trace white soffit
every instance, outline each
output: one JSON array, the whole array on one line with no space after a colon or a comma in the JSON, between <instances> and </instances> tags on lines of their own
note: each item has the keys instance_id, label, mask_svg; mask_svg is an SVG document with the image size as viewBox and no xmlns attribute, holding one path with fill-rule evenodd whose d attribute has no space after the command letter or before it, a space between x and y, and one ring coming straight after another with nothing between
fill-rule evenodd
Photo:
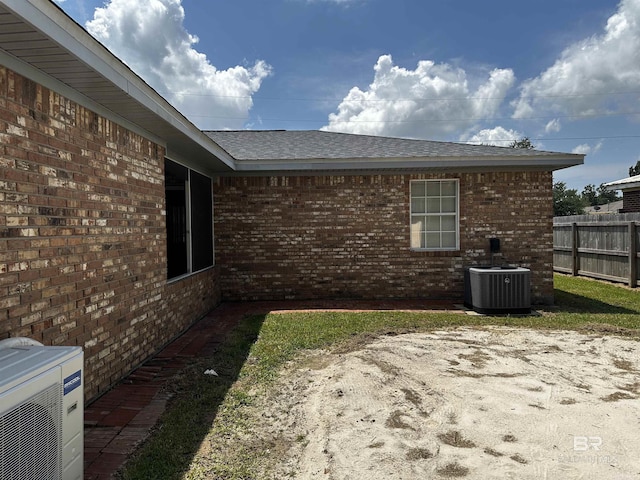
<instances>
[{"instance_id":1,"label":"white soffit","mask_svg":"<svg viewBox=\"0 0 640 480\"><path fill-rule=\"evenodd\" d=\"M0 49L26 66L34 69L28 73L41 72L34 80L68 97L77 91L76 98L70 98L94 110L100 107L100 113L128 128L132 125L152 139L161 139L167 150L177 157L185 158L211 173L232 171L234 167L234 159L174 108L161 96L53 3L47 0L0 0ZM8 66L21 74L19 62ZM70 89L59 92L61 85Z\"/></svg>"}]
</instances>

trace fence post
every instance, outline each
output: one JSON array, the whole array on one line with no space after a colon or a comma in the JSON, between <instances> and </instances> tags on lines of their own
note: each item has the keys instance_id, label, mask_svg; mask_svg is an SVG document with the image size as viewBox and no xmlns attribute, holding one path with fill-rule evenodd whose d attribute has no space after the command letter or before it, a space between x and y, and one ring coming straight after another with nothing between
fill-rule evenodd
<instances>
[{"instance_id":1,"label":"fence post","mask_svg":"<svg viewBox=\"0 0 640 480\"><path fill-rule=\"evenodd\" d=\"M628 222L629 244L629 287L633 288L637 287L637 254L636 231L636 226L635 222Z\"/></svg>"},{"instance_id":2,"label":"fence post","mask_svg":"<svg viewBox=\"0 0 640 480\"><path fill-rule=\"evenodd\" d=\"M572 230L571 240L572 256L572 275L577 276L579 271L578 260L578 232L577 223L573 222L571 226Z\"/></svg>"}]
</instances>

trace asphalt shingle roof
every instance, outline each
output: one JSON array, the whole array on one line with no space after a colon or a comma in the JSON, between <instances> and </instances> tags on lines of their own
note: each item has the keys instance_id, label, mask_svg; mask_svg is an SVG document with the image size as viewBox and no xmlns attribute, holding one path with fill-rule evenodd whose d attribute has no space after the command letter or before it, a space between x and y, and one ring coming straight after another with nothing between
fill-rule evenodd
<instances>
[{"instance_id":1,"label":"asphalt shingle roof","mask_svg":"<svg viewBox=\"0 0 640 480\"><path fill-rule=\"evenodd\" d=\"M502 147L384 137L338 133L321 131L294 131L274 130L248 131L204 131L208 136L237 160L302 160L325 159L393 159L464 157L518 158L525 157L571 157L568 154ZM576 159L583 157L576 155Z\"/></svg>"}]
</instances>

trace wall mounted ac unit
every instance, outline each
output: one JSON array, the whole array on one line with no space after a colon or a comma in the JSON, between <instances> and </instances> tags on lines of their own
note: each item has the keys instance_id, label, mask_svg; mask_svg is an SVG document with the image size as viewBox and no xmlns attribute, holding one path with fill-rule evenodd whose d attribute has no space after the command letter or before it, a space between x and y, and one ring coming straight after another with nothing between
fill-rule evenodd
<instances>
[{"instance_id":1,"label":"wall mounted ac unit","mask_svg":"<svg viewBox=\"0 0 640 480\"><path fill-rule=\"evenodd\" d=\"M53 347L22 345L3 347L0 341L0 479L23 480L83 480L83 417L84 413L83 394L83 353L81 347Z\"/></svg>"},{"instance_id":2,"label":"wall mounted ac unit","mask_svg":"<svg viewBox=\"0 0 640 480\"><path fill-rule=\"evenodd\" d=\"M500 314L513 313L530 313L531 309L530 276L530 270L526 268L508 266L510 267L474 267L468 268L468 277L465 271L465 280L469 282L465 287L465 303L469 302L474 311L481 313L496 313Z\"/></svg>"}]
</instances>

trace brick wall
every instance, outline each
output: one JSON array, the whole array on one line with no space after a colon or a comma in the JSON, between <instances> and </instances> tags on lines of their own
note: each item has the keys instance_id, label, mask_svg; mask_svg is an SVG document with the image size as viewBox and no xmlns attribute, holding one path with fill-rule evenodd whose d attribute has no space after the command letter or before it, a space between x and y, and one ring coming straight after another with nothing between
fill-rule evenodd
<instances>
[{"instance_id":1,"label":"brick wall","mask_svg":"<svg viewBox=\"0 0 640 480\"><path fill-rule=\"evenodd\" d=\"M166 243L164 201L164 151L162 147L7 69L0 67L0 338L27 336L48 345L80 345L85 351L85 395L89 399L102 392L219 302L217 271L213 269L172 284L166 282Z\"/></svg>"},{"instance_id":2,"label":"brick wall","mask_svg":"<svg viewBox=\"0 0 640 480\"><path fill-rule=\"evenodd\" d=\"M640 212L640 190L624 190L623 193L623 207L620 211L620 213L629 213Z\"/></svg>"},{"instance_id":3,"label":"brick wall","mask_svg":"<svg viewBox=\"0 0 640 480\"><path fill-rule=\"evenodd\" d=\"M214 188L215 202L216 260L221 269L222 298L229 300L315 298L448 298L462 300L464 265L489 263L489 237L500 237L503 258L512 263L532 268L533 297L536 302L549 303L553 301L552 252L552 176L550 172L499 172L458 174L317 176L295 177L233 177L217 179ZM409 191L410 179L458 178L460 182L460 252L418 252L410 250L409 209Z\"/></svg>"},{"instance_id":4,"label":"brick wall","mask_svg":"<svg viewBox=\"0 0 640 480\"><path fill-rule=\"evenodd\" d=\"M166 237L164 205L164 148L11 71L0 67L0 338L27 336L49 345L79 345L84 347L86 396L89 400L102 392L224 298L231 300L305 298L458 298L462 297L464 265L489 262L488 237L500 237L505 260L532 268L534 299L546 302L552 301L552 178L550 172L282 177L240 177L216 179L215 191L216 268L168 284L166 280ZM460 178L460 214L461 248L460 252L414 252L409 249L409 181L414 178Z\"/></svg>"}]
</instances>

